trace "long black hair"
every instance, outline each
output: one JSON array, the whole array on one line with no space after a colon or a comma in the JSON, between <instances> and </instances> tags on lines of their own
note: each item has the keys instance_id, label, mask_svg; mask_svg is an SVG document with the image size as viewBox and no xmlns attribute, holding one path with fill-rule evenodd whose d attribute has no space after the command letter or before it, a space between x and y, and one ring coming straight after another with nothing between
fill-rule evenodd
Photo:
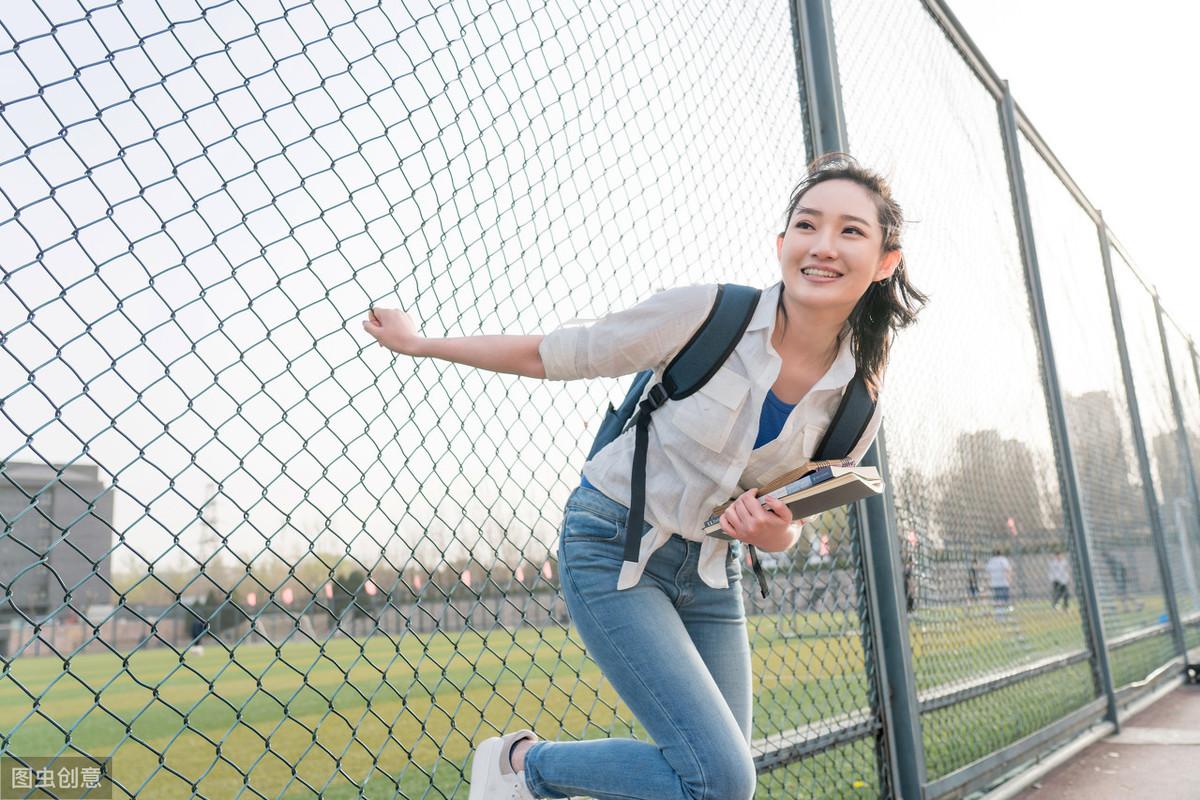
<instances>
[{"instance_id":1,"label":"long black hair","mask_svg":"<svg viewBox=\"0 0 1200 800\"><path fill-rule=\"evenodd\" d=\"M905 261L903 255L892 277L881 281L873 281L854 308L848 319L853 335L853 352L857 366L863 371L867 384L877 391L887 364L892 332L913 324L918 311L928 302L928 297L909 282ZM881 175L860 165L852 156L842 153L831 153L818 158L809 165L804 176L792 192L784 220L785 230L805 193L817 184L838 179L852 181L870 192L874 198L882 231L882 253L901 250L901 236L904 222L902 209L892 196L890 185ZM787 313L781 292L778 306L786 330Z\"/></svg>"}]
</instances>

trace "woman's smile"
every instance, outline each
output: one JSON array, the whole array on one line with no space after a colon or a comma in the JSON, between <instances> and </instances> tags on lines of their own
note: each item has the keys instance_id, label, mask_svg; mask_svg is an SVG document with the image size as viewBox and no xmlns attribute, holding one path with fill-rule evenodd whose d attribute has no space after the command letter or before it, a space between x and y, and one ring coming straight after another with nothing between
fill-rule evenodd
<instances>
[{"instance_id":1,"label":"woman's smile","mask_svg":"<svg viewBox=\"0 0 1200 800\"><path fill-rule=\"evenodd\" d=\"M842 273L827 267L809 266L801 269L801 275L810 283L820 284L833 283L842 277Z\"/></svg>"}]
</instances>

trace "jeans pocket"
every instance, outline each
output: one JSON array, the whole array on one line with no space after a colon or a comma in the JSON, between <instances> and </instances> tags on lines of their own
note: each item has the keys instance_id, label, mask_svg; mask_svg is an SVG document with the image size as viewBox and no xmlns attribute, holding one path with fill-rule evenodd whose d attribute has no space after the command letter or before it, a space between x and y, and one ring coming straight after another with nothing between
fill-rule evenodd
<instances>
[{"instance_id":1,"label":"jeans pocket","mask_svg":"<svg viewBox=\"0 0 1200 800\"><path fill-rule=\"evenodd\" d=\"M622 541L625 526L613 519L586 510L567 507L560 534L563 542L581 541L604 542L608 543Z\"/></svg>"}]
</instances>

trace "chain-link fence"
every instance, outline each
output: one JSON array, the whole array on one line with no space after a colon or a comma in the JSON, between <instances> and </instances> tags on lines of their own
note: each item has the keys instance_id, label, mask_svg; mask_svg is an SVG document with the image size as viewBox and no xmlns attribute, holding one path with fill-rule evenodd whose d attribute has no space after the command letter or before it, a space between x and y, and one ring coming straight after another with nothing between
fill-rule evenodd
<instances>
[{"instance_id":1,"label":"chain-link fence","mask_svg":"<svg viewBox=\"0 0 1200 800\"><path fill-rule=\"evenodd\" d=\"M80 2L23 0L0 9L0 265L0 753L17 759L110 758L113 796L464 797L471 744L497 732L530 726L544 739L645 734L580 646L557 588L556 530L602 407L623 388L619 380L551 385L368 349L357 323L370 305L404 305L430 335L536 331L628 306L659 288L694 282L770 283L783 204L805 161L838 132L860 159L890 175L911 220L906 260L933 302L899 340L888 377L884 437L890 502L881 518L858 508L819 517L794 551L767 560L770 599L746 590L755 673L754 745L761 797L901 797L914 779L929 798L967 795L1178 676L1200 638L1200 512L1194 471L1200 457L1200 374L1189 334L1164 315L1127 257L939 2L482 2Z\"/></svg>"},{"instance_id":2,"label":"chain-link fence","mask_svg":"<svg viewBox=\"0 0 1200 800\"><path fill-rule=\"evenodd\" d=\"M942 2L862 4L832 2L846 138L854 154L891 172L904 188L907 214L916 221L905 250L935 295L918 328L900 338L889 374L886 444L897 531L905 552L926 563L917 608L902 619L912 645L913 707L920 720L913 751L899 755L901 782L931 797L958 796L979 789L1102 717L1115 720L1122 706L1163 676L1177 680L1184 649L1199 633L1192 597L1198 544L1194 473L1184 457L1186 422L1194 427L1195 379L1178 378L1189 361L1188 341L1161 311L1094 210L1014 103Z\"/></svg>"}]
</instances>

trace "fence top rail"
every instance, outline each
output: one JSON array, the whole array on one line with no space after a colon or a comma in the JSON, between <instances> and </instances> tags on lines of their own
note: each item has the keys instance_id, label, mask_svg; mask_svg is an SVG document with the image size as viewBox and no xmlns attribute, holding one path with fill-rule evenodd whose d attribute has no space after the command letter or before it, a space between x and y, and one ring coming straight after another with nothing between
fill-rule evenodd
<instances>
[{"instance_id":1,"label":"fence top rail","mask_svg":"<svg viewBox=\"0 0 1200 800\"><path fill-rule=\"evenodd\" d=\"M926 8L942 30L963 56L968 65L999 103L1006 92L1006 83L990 64L944 0L921 0ZM1104 224L1101 213L1070 174L1032 122L1014 99L1014 115L1018 127L1052 171L1068 190L1084 212L1098 225ZM1129 252L1110 229L1105 227L1110 246L1117 251L1147 292L1157 298L1157 289L1138 267Z\"/></svg>"},{"instance_id":2,"label":"fence top rail","mask_svg":"<svg viewBox=\"0 0 1200 800\"><path fill-rule=\"evenodd\" d=\"M921 0L946 35L960 52L968 65L999 103L1007 92L1006 83L990 64L954 14L943 0ZM1085 212L1098 224L1100 220L1099 213L1078 184L1070 175L1033 124L1014 100L1014 110L1018 127L1030 140L1038 152L1047 162L1056 175L1066 186Z\"/></svg>"},{"instance_id":3,"label":"fence top rail","mask_svg":"<svg viewBox=\"0 0 1200 800\"><path fill-rule=\"evenodd\" d=\"M1188 344L1189 348L1195 346L1191 336L1188 332L1179 322L1172 318L1164 307L1163 312L1164 324L1170 325Z\"/></svg>"}]
</instances>

